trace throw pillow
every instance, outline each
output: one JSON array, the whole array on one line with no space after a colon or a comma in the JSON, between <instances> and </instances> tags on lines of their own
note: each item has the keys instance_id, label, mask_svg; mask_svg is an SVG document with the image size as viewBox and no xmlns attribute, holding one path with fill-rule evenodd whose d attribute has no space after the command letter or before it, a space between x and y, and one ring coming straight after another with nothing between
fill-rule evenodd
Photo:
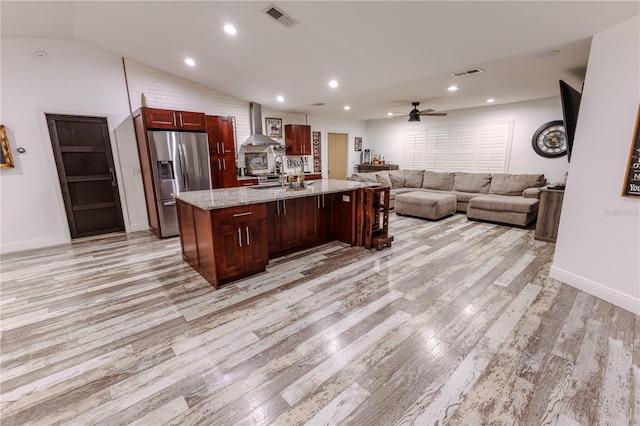
<instances>
[{"instance_id":1,"label":"throw pillow","mask_svg":"<svg viewBox=\"0 0 640 426\"><path fill-rule=\"evenodd\" d=\"M387 186L392 187L392 184L387 171L381 171L381 172L377 172L375 173L377 182L384 186Z\"/></svg>"},{"instance_id":2,"label":"throw pillow","mask_svg":"<svg viewBox=\"0 0 640 426\"><path fill-rule=\"evenodd\" d=\"M405 179L404 170L394 170L392 171L388 171L388 175L390 179L392 188L401 188L405 187Z\"/></svg>"},{"instance_id":3,"label":"throw pillow","mask_svg":"<svg viewBox=\"0 0 640 426\"><path fill-rule=\"evenodd\" d=\"M456 172L454 182L453 189L454 191L474 193L488 193L492 175L488 173L478 173Z\"/></svg>"},{"instance_id":4,"label":"throw pillow","mask_svg":"<svg viewBox=\"0 0 640 426\"><path fill-rule=\"evenodd\" d=\"M543 174L501 174L495 173L492 178L489 192L493 194L506 195L521 195L526 188L538 188L543 186L545 182L545 178Z\"/></svg>"},{"instance_id":5,"label":"throw pillow","mask_svg":"<svg viewBox=\"0 0 640 426\"><path fill-rule=\"evenodd\" d=\"M424 174L424 170L404 170L405 186L409 188L421 188L423 183Z\"/></svg>"},{"instance_id":6,"label":"throw pillow","mask_svg":"<svg viewBox=\"0 0 640 426\"><path fill-rule=\"evenodd\" d=\"M454 179L455 173L443 172L426 171L425 169L423 179L422 188L429 189L449 191L453 190L454 183Z\"/></svg>"}]
</instances>

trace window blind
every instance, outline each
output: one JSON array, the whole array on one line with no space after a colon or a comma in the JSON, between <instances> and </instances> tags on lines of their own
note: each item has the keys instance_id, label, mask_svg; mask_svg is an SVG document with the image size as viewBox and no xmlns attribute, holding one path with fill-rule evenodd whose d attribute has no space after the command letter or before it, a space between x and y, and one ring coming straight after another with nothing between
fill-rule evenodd
<instances>
[{"instance_id":1,"label":"window blind","mask_svg":"<svg viewBox=\"0 0 640 426\"><path fill-rule=\"evenodd\" d=\"M513 120L499 122L478 124L445 128L437 128L405 132L403 169L425 169L435 171L449 171L484 172L501 173L508 172L508 166L513 130Z\"/></svg>"}]
</instances>

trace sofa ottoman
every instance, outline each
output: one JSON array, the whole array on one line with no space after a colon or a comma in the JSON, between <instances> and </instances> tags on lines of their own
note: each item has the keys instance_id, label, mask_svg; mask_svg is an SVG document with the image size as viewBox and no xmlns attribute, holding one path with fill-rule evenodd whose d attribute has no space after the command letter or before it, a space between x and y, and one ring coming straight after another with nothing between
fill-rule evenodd
<instances>
[{"instance_id":1,"label":"sofa ottoman","mask_svg":"<svg viewBox=\"0 0 640 426\"><path fill-rule=\"evenodd\" d=\"M395 213L401 215L409 215L433 220L437 220L445 217L454 214L456 210L456 196L450 194L416 191L402 194L398 194L395 198Z\"/></svg>"},{"instance_id":2,"label":"sofa ottoman","mask_svg":"<svg viewBox=\"0 0 640 426\"><path fill-rule=\"evenodd\" d=\"M469 202L467 210L467 218L472 219L504 223L525 227L534 220L537 216L539 200L535 198L529 198L513 196L499 195L488 194L472 198Z\"/></svg>"}]
</instances>

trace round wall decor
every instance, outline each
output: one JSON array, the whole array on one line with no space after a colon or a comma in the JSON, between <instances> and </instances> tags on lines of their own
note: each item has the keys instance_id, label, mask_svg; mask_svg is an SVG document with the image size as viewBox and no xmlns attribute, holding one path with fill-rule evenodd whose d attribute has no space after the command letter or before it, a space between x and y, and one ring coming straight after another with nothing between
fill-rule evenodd
<instances>
[{"instance_id":1,"label":"round wall decor","mask_svg":"<svg viewBox=\"0 0 640 426\"><path fill-rule=\"evenodd\" d=\"M551 158L563 156L567 154L567 144L566 131L562 120L556 120L546 123L539 128L538 128L534 134L532 140L532 145L535 152L544 157Z\"/></svg>"}]
</instances>

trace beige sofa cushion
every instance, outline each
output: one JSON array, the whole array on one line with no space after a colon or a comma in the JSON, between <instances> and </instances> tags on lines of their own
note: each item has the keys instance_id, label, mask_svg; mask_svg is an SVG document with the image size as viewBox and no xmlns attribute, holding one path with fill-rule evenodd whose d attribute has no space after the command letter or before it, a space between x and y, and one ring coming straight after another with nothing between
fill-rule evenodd
<instances>
[{"instance_id":1,"label":"beige sofa cushion","mask_svg":"<svg viewBox=\"0 0 640 426\"><path fill-rule=\"evenodd\" d=\"M453 187L454 191L477 193L488 193L492 175L489 173L478 173L456 172Z\"/></svg>"},{"instance_id":2,"label":"beige sofa cushion","mask_svg":"<svg viewBox=\"0 0 640 426\"><path fill-rule=\"evenodd\" d=\"M381 184L382 185L392 187L392 183L390 179L387 171L383 171L379 172L376 172L375 174L377 182Z\"/></svg>"},{"instance_id":3,"label":"beige sofa cushion","mask_svg":"<svg viewBox=\"0 0 640 426\"><path fill-rule=\"evenodd\" d=\"M544 174L504 174L494 173L490 184L489 193L503 195L521 195L526 188L537 188L543 186L545 182Z\"/></svg>"},{"instance_id":4,"label":"beige sofa cushion","mask_svg":"<svg viewBox=\"0 0 640 426\"><path fill-rule=\"evenodd\" d=\"M362 172L364 173L353 173L349 179L349 180L354 181L366 182L371 183L377 183L377 179L376 178L375 173L366 173Z\"/></svg>"},{"instance_id":5,"label":"beige sofa cushion","mask_svg":"<svg viewBox=\"0 0 640 426\"><path fill-rule=\"evenodd\" d=\"M404 170L405 186L409 188L421 188L423 184L423 180L425 171L423 170Z\"/></svg>"},{"instance_id":6,"label":"beige sofa cushion","mask_svg":"<svg viewBox=\"0 0 640 426\"><path fill-rule=\"evenodd\" d=\"M446 172L437 172L429 171L425 170L423 179L422 188L427 189L431 189L449 191L453 190L454 184L454 178L455 174Z\"/></svg>"},{"instance_id":7,"label":"beige sofa cushion","mask_svg":"<svg viewBox=\"0 0 640 426\"><path fill-rule=\"evenodd\" d=\"M388 175L391 182L391 187L394 188L401 188L405 187L405 174L404 170L395 170L391 171L387 171Z\"/></svg>"},{"instance_id":8,"label":"beige sofa cushion","mask_svg":"<svg viewBox=\"0 0 640 426\"><path fill-rule=\"evenodd\" d=\"M487 195L483 196L475 197L469 201L469 207L472 208L499 212L501 211L505 211L517 213L534 213L538 208L539 200L530 198L495 195Z\"/></svg>"}]
</instances>

